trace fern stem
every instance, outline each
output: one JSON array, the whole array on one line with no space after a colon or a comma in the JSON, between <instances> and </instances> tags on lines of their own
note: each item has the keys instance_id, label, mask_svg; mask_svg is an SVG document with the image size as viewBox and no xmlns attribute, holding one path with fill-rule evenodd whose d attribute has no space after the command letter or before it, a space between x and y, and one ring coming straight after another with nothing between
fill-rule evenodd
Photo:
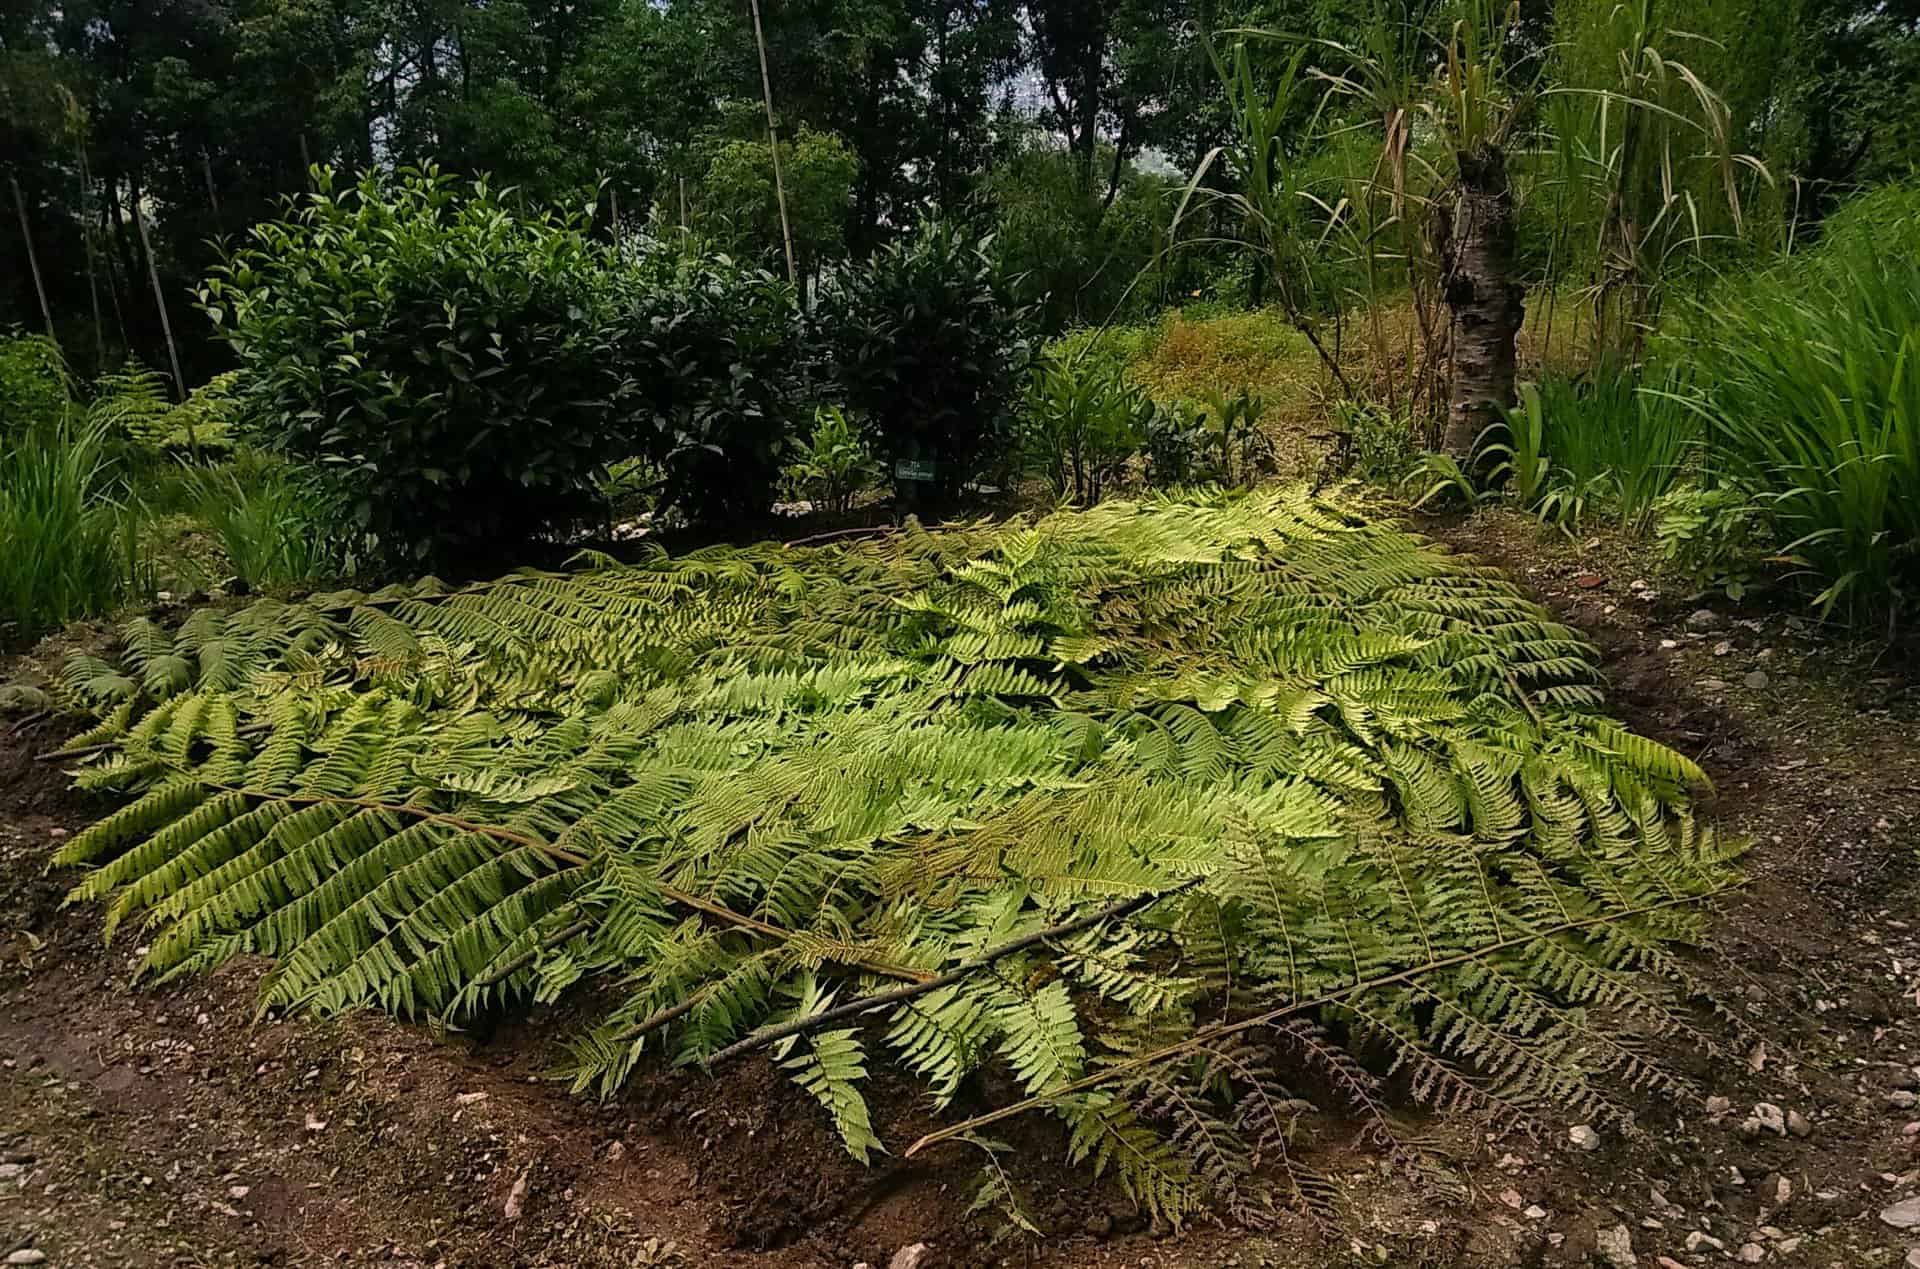
<instances>
[{"instance_id":1,"label":"fern stem","mask_svg":"<svg viewBox=\"0 0 1920 1269\"><path fill-rule=\"evenodd\" d=\"M709 1071L729 1060L782 1039L895 1004L955 984L1002 958L1043 942L1072 935L1111 920L1122 920L1162 899L1178 895L1198 885L1205 878L1194 878L1170 890L1144 893L1067 922L1014 938L936 977L930 977L911 986L871 994L819 1012L760 1029L716 1053L702 1065Z\"/></svg>"},{"instance_id":2,"label":"fern stem","mask_svg":"<svg viewBox=\"0 0 1920 1269\"><path fill-rule=\"evenodd\" d=\"M1743 879L1699 895L1678 897L1628 910L1567 922L1412 967L1289 1004L1247 1018L1202 1029L1187 1038L1115 1064L1083 1078L924 1135L906 1149L902 1158L912 1158L925 1148L1014 1117L1058 1099L1095 1088L1128 1073L1182 1055L1227 1036L1267 1026L1299 1013L1482 959L1564 933L1602 925L1614 924L1668 908L1704 902L1746 885Z\"/></svg>"}]
</instances>

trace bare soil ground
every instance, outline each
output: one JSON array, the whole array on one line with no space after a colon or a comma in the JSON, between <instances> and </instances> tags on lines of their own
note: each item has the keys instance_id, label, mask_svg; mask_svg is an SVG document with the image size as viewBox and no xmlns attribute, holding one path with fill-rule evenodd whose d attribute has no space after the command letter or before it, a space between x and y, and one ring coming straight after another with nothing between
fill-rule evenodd
<instances>
[{"instance_id":1,"label":"bare soil ground","mask_svg":"<svg viewBox=\"0 0 1920 1269\"><path fill-rule=\"evenodd\" d=\"M1666 1045L1665 1065L1699 1083L1699 1097L1634 1099L1642 1135L1609 1131L1585 1151L1556 1123L1532 1133L1402 1113L1429 1161L1411 1178L1332 1118L1308 1125L1309 1157L1342 1191L1344 1224L1331 1234L1299 1221L1262 1234L1213 1226L1153 1230L1123 1201L1062 1166L1060 1136L1041 1122L1014 1126L1014 1167L1049 1235L1041 1244L991 1241L991 1222L965 1215L978 1160L964 1146L862 1170L845 1157L813 1105L772 1069L647 1075L611 1106L573 1096L542 1077L561 1019L544 1012L471 1035L362 1015L331 1021L253 1017L258 964L160 986L130 984L135 937L103 946L97 912L58 906L70 879L43 871L55 842L101 812L34 755L58 744L59 720L0 721L0 1261L57 1265L753 1266L757 1269L903 1264L1191 1267L1703 1265L1899 1266L1920 1237L1884 1223L1881 1210L1920 1191L1920 678L1883 647L1816 632L1781 607L1749 611L1662 590L1621 547L1546 540L1528 519L1484 514L1435 534L1497 562L1589 632L1606 652L1614 709L1639 729L1691 753L1714 774L1724 829L1753 839L1750 885L1721 904L1716 944L1697 960L1701 981L1741 1024L1718 1023L1719 1054ZM896 1148L933 1121L911 1087L881 1085L875 1116Z\"/></svg>"}]
</instances>

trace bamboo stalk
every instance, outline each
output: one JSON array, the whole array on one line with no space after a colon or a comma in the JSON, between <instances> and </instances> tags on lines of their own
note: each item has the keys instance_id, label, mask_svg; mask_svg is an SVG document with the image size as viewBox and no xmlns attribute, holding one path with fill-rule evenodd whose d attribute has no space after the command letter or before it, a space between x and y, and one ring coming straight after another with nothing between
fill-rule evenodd
<instances>
[{"instance_id":1,"label":"bamboo stalk","mask_svg":"<svg viewBox=\"0 0 1920 1269\"><path fill-rule=\"evenodd\" d=\"M9 171L9 182L15 202L33 280L48 337L57 345L57 340L35 248L25 201L20 185L14 175Z\"/></svg>"},{"instance_id":2,"label":"bamboo stalk","mask_svg":"<svg viewBox=\"0 0 1920 1269\"><path fill-rule=\"evenodd\" d=\"M790 285L798 287L796 260L788 214L771 91L765 40L763 34L758 0L749 0L758 51L763 89L763 102L766 114L779 217L781 225L787 274Z\"/></svg>"},{"instance_id":3,"label":"bamboo stalk","mask_svg":"<svg viewBox=\"0 0 1920 1269\"><path fill-rule=\"evenodd\" d=\"M133 219L142 248L146 256L148 272L169 356L177 400L185 401L186 392L168 311L157 270L157 264L137 198L131 201ZM190 448L197 462L199 456L197 442L189 429Z\"/></svg>"}]
</instances>

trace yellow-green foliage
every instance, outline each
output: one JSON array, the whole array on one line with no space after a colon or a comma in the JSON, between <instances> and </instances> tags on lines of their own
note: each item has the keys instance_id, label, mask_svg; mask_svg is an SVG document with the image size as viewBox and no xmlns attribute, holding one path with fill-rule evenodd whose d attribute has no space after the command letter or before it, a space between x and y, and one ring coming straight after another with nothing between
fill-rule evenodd
<instances>
[{"instance_id":1,"label":"yellow-green foliage","mask_svg":"<svg viewBox=\"0 0 1920 1269\"><path fill-rule=\"evenodd\" d=\"M1309 342L1276 311L1259 311L1191 320L1177 311L1165 317L1156 337L1131 369L1136 380L1158 399L1199 399L1210 391L1231 391L1244 386L1283 406L1310 400L1327 378Z\"/></svg>"},{"instance_id":2,"label":"yellow-green foliage","mask_svg":"<svg viewBox=\"0 0 1920 1269\"><path fill-rule=\"evenodd\" d=\"M1309 1188L1262 1189L1286 1157L1286 1083L1305 1066L1370 1109L1381 1081L1344 1054L1336 1035L1389 1055L1428 1101L1612 1117L1611 1082L1665 1083L1634 1037L1685 1029L1661 1001L1678 974L1664 946L1699 931L1691 903L1727 880L1724 853L1689 810L1698 768L1602 715L1592 648L1492 571L1293 489L1139 503L805 550L769 545L509 577L452 591L434 582L193 615L178 631L132 622L120 660L75 659L63 691L101 713L78 779L133 800L65 846L59 863L89 866L73 897L107 903L110 924L142 923L149 971L176 974L249 952L276 958L261 1004L332 1011L364 1006L453 1019L590 982L608 1012L570 1045L576 1085L612 1090L650 1053L699 1064L756 1029L940 973L953 982L783 1041L772 1050L863 1159L886 1148L861 1092L876 1063L904 1066L945 1103L981 1064L996 1063L1068 1125L1072 1152L1170 1220L1215 1201L1250 1219ZM982 953L1131 899L1156 900L1130 917L1031 942L981 968ZM1177 1060L1112 1064L1175 1043Z\"/></svg>"}]
</instances>

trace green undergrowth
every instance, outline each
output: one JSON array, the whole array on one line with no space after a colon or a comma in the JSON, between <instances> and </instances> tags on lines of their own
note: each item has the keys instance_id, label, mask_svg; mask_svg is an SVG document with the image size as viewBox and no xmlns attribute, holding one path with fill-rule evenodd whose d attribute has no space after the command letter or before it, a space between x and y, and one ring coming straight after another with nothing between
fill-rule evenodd
<instances>
[{"instance_id":1,"label":"green undergrowth","mask_svg":"<svg viewBox=\"0 0 1920 1269\"><path fill-rule=\"evenodd\" d=\"M363 1006L452 1021L577 991L606 1013L563 1045L574 1086L609 1093L649 1061L704 1066L723 1080L737 1055L763 1051L809 1092L858 1158L930 1145L885 1138L861 1091L881 1063L911 1072L956 1136L987 1152L981 1068L1003 1068L1025 1098L990 1111L1050 1113L1066 1124L1071 1154L1173 1222L1206 1205L1258 1223L1282 1205L1323 1206L1328 1190L1290 1153L1295 1087L1322 1087L1386 1139L1391 1096L1525 1117L1564 1112L1630 1127L1626 1090L1670 1085L1642 1037L1699 1037L1671 1001L1686 975L1673 947L1703 932L1699 901L1731 883L1730 854L1691 810L1699 769L1604 715L1591 647L1490 570L1293 488L1109 503L1028 522L902 532L833 546L718 548L624 565L593 556L568 573L523 572L453 591L433 582L194 614L175 630L133 621L117 659L75 658L61 691L102 720L69 748L81 786L125 792L128 804L70 841L57 862L88 868L72 894L142 928L148 972L177 975L248 952L274 958L260 1005L331 1013ZM981 1195L1020 1215L1018 1188L989 1166Z\"/></svg>"}]
</instances>

